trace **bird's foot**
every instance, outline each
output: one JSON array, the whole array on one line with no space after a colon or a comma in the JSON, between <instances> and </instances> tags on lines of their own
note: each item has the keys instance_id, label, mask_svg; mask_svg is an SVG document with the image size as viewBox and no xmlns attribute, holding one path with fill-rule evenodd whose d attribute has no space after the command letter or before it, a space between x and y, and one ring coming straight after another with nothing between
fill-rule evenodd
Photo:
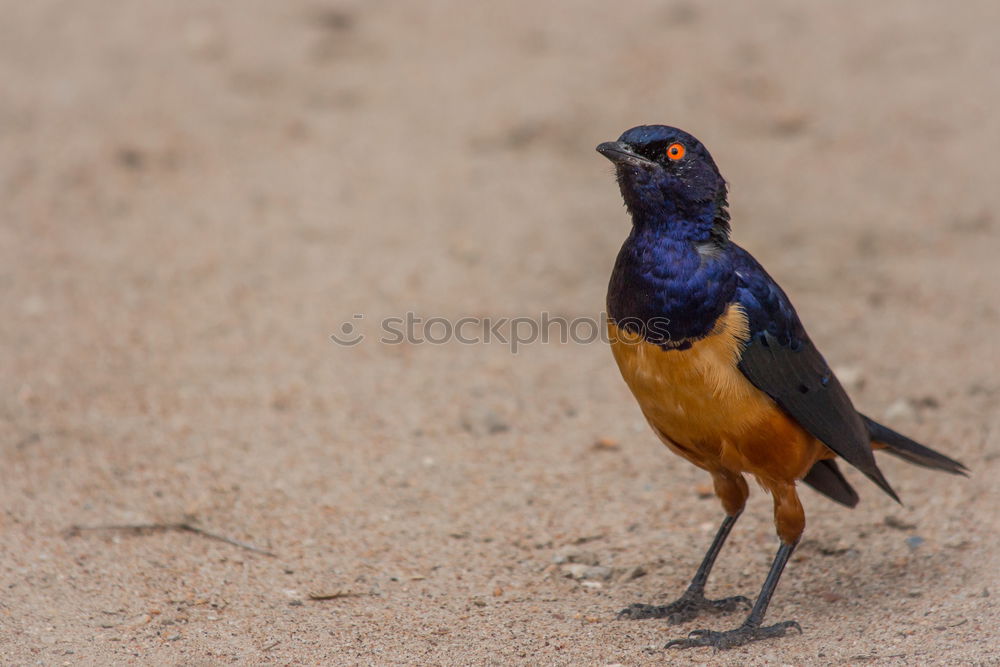
<instances>
[{"instance_id":1,"label":"bird's foot","mask_svg":"<svg viewBox=\"0 0 1000 667\"><path fill-rule=\"evenodd\" d=\"M617 618L633 620L646 619L658 619L665 618L671 624L683 623L694 619L704 612L715 614L726 613L749 608L751 603L746 597L737 596L716 600L709 600L700 593L693 594L685 593L681 598L667 605L652 605L637 603L631 605L618 613Z\"/></svg>"},{"instance_id":2,"label":"bird's foot","mask_svg":"<svg viewBox=\"0 0 1000 667\"><path fill-rule=\"evenodd\" d=\"M802 633L800 625L795 621L787 621L764 627L745 624L735 629L721 632L708 630L694 630L684 639L676 639L666 643L665 648L675 648L712 647L718 649L727 649L764 639L783 637L789 629L793 628Z\"/></svg>"}]
</instances>

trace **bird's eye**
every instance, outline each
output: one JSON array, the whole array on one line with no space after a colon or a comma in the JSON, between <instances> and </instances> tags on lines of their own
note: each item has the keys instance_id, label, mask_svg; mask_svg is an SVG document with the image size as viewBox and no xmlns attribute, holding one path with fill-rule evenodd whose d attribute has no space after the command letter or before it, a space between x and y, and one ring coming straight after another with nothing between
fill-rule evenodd
<instances>
[{"instance_id":1,"label":"bird's eye","mask_svg":"<svg viewBox=\"0 0 1000 667\"><path fill-rule=\"evenodd\" d=\"M675 161L682 159L687 151L682 143L673 143L667 147L666 153L668 158Z\"/></svg>"}]
</instances>

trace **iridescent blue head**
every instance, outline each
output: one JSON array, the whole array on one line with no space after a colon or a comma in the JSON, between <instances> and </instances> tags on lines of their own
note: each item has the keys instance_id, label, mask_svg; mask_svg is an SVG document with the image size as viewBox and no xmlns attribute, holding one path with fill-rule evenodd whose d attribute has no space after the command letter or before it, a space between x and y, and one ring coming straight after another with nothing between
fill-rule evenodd
<instances>
[{"instance_id":1,"label":"iridescent blue head","mask_svg":"<svg viewBox=\"0 0 1000 667\"><path fill-rule=\"evenodd\" d=\"M715 241L721 243L728 239L729 227L726 184L707 149L696 138L677 128L659 125L635 127L623 133L618 141L601 143L596 149L616 165L617 179L626 205L636 227L657 227L675 238L697 242Z\"/></svg>"}]
</instances>

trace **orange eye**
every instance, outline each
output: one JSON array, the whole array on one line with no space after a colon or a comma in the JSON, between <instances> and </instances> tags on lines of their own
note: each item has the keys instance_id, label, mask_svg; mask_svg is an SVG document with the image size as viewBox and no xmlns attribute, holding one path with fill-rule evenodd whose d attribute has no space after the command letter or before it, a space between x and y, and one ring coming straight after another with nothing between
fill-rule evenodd
<instances>
[{"instance_id":1,"label":"orange eye","mask_svg":"<svg viewBox=\"0 0 1000 667\"><path fill-rule=\"evenodd\" d=\"M666 151L668 158L675 161L683 158L686 152L684 145L680 143L674 143L667 147Z\"/></svg>"}]
</instances>

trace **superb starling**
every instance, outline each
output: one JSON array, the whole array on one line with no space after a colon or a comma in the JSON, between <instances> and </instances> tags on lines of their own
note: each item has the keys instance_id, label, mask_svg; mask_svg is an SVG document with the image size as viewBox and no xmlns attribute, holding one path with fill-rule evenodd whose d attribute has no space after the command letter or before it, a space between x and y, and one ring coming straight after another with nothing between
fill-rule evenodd
<instances>
[{"instance_id":1,"label":"superb starling","mask_svg":"<svg viewBox=\"0 0 1000 667\"><path fill-rule=\"evenodd\" d=\"M966 467L858 413L837 378L808 336L786 294L749 253L731 240L726 184L707 149L693 136L673 127L656 125L631 128L616 141L599 144L597 150L614 163L617 180L633 226L619 253L610 279L607 306L612 351L622 375L654 432L670 450L709 473L726 515L712 544L684 595L668 605L633 604L619 613L621 619L664 618L675 623L693 619L701 612L723 612L751 606L746 597L706 600L703 591L713 563L743 508L748 494L746 475L754 477L773 497L775 526L781 543L765 582L744 623L726 632L698 630L667 645L677 647L712 646L725 649L763 638L780 637L799 624L791 620L765 626L761 623L778 580L803 531L806 519L795 486L800 480L838 503L853 508L859 497L838 469L838 457L855 467L893 498L899 500L876 464L872 449L882 449L914 464L964 475Z\"/></svg>"}]
</instances>

